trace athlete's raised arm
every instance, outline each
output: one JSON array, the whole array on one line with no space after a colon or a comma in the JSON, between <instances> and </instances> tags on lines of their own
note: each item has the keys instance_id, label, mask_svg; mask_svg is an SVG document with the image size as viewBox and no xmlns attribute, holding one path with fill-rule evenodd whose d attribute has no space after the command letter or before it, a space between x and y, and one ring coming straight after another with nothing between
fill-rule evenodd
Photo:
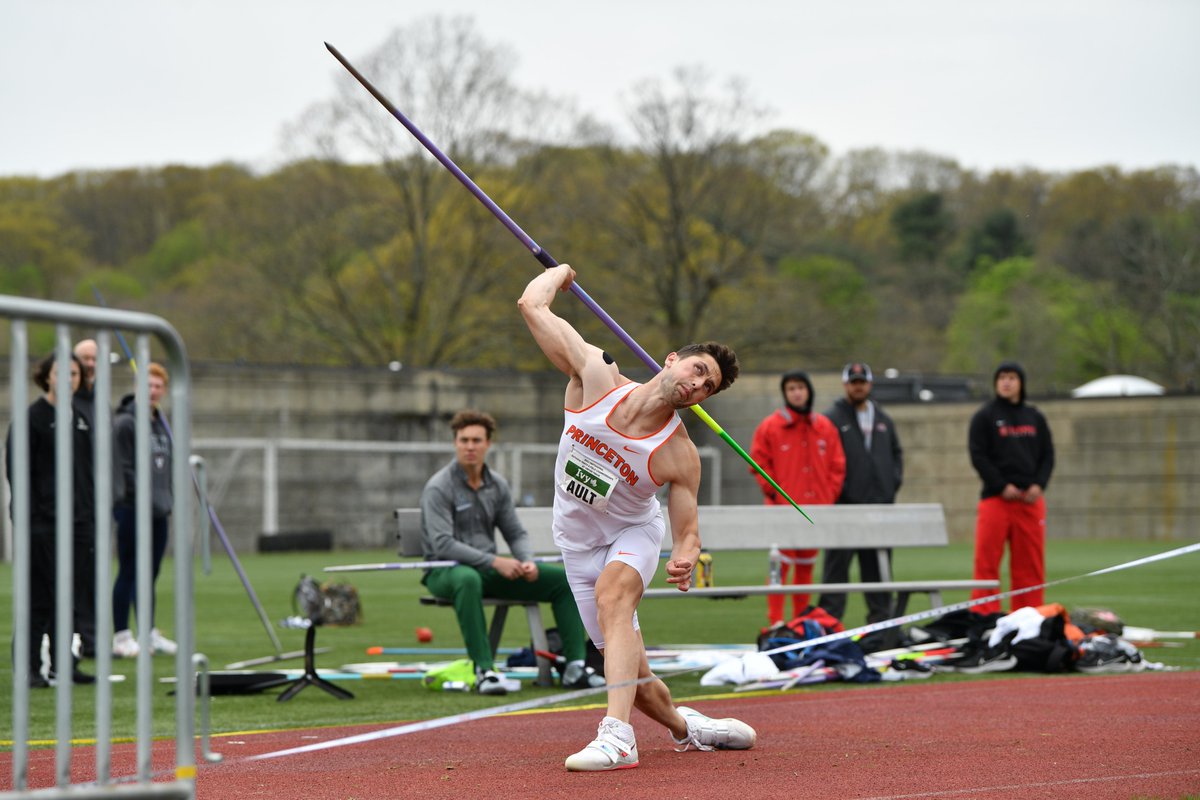
<instances>
[{"instance_id":1,"label":"athlete's raised arm","mask_svg":"<svg viewBox=\"0 0 1200 800\"><path fill-rule=\"evenodd\" d=\"M518 303L524 318L537 343L554 365L571 378L568 384L569 404L589 403L615 386L626 381L600 348L586 342L571 325L553 313L549 306L557 293L569 289L576 273L569 265L563 264L543 272L528 284Z\"/></svg>"}]
</instances>

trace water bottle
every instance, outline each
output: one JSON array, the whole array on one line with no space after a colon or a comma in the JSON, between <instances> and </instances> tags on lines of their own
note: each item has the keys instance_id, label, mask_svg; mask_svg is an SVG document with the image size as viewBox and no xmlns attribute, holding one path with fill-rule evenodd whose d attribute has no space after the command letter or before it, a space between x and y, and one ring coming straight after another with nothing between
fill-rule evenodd
<instances>
[{"instance_id":1,"label":"water bottle","mask_svg":"<svg viewBox=\"0 0 1200 800\"><path fill-rule=\"evenodd\" d=\"M769 553L769 584L776 586L781 585L782 581L782 554L779 548L776 544L772 544Z\"/></svg>"},{"instance_id":2,"label":"water bottle","mask_svg":"<svg viewBox=\"0 0 1200 800\"><path fill-rule=\"evenodd\" d=\"M714 586L712 565L713 563L712 555L706 551L701 551L698 557L698 563L695 573L695 588L708 588Z\"/></svg>"},{"instance_id":3,"label":"water bottle","mask_svg":"<svg viewBox=\"0 0 1200 800\"><path fill-rule=\"evenodd\" d=\"M464 681L445 681L442 685L442 691L447 692L470 692L472 689L471 685Z\"/></svg>"}]
</instances>

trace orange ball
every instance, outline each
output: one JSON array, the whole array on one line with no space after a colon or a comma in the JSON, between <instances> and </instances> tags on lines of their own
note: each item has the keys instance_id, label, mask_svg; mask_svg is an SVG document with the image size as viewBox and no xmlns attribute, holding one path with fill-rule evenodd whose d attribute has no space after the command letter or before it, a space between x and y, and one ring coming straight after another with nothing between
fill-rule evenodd
<instances>
[{"instance_id":1,"label":"orange ball","mask_svg":"<svg viewBox=\"0 0 1200 800\"><path fill-rule=\"evenodd\" d=\"M433 633L431 629L427 627L416 627L416 637L418 641L424 643L431 642L433 638Z\"/></svg>"}]
</instances>

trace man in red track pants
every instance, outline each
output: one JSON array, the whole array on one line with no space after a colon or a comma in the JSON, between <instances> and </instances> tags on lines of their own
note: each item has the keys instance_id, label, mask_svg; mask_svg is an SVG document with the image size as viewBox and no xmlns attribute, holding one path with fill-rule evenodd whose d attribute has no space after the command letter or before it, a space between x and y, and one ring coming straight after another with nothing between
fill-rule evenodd
<instances>
[{"instance_id":1,"label":"man in red track pants","mask_svg":"<svg viewBox=\"0 0 1200 800\"><path fill-rule=\"evenodd\" d=\"M994 374L995 397L977 411L970 424L968 445L972 463L982 481L981 499L978 505L974 565L974 578L978 580L997 580L1005 546L1009 547L1011 590L1044 584L1045 516L1044 493L1054 466L1054 451L1049 426L1040 411L1025 402L1025 372L1018 362L1006 361L999 365ZM1012 596L1011 609L1043 604L1043 592L1039 589ZM972 610L980 615L1000 612L1000 602L994 601L974 606ZM988 596L989 591L976 590L972 598Z\"/></svg>"},{"instance_id":2,"label":"man in red track pants","mask_svg":"<svg viewBox=\"0 0 1200 800\"><path fill-rule=\"evenodd\" d=\"M840 436L835 426L824 415L812 411L814 395L810 378L803 370L792 370L782 376L781 383L784 405L761 422L752 438L751 457L801 506L833 504L841 491L846 471L846 462ZM792 583L798 585L811 584L813 569L818 553L817 549L784 549L781 577L783 583L788 583L789 567L792 573ZM768 595L768 616L770 624L784 621L784 594ZM751 470L761 487L766 505L787 503L756 471ZM809 606L810 594L793 594L793 617L801 616Z\"/></svg>"}]
</instances>

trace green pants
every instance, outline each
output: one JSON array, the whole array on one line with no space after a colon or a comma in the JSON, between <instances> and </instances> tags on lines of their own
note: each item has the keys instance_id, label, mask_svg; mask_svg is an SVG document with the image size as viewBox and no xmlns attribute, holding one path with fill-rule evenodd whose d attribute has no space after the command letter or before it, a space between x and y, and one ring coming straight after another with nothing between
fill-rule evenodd
<instances>
[{"instance_id":1,"label":"green pants","mask_svg":"<svg viewBox=\"0 0 1200 800\"><path fill-rule=\"evenodd\" d=\"M533 600L550 603L563 645L563 654L567 660L583 660L586 654L585 631L563 567L558 564L539 564L537 581L530 582L523 579L509 580L493 569L480 570L464 565L430 570L422 581L433 595L452 601L468 655L480 669L492 669L494 664L482 602L484 597L519 600Z\"/></svg>"}]
</instances>

